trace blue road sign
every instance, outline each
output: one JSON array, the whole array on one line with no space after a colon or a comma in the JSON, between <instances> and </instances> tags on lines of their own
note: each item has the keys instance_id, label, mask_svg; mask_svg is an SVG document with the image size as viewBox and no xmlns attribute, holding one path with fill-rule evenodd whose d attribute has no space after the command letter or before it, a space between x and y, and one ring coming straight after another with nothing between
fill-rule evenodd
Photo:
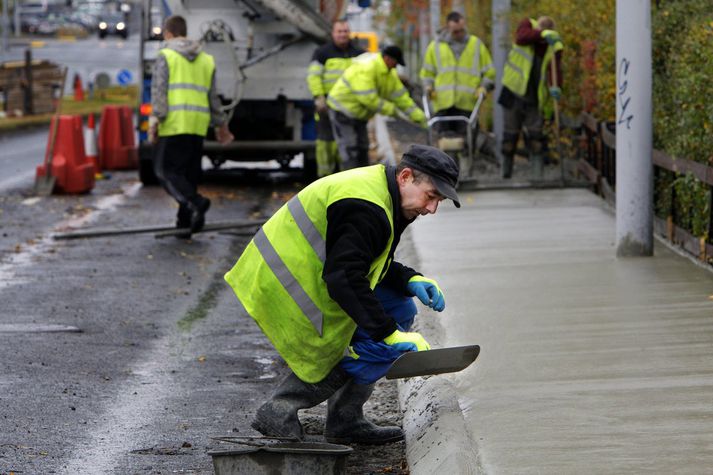
<instances>
[{"instance_id":1,"label":"blue road sign","mask_svg":"<svg viewBox=\"0 0 713 475\"><path fill-rule=\"evenodd\" d=\"M121 69L117 75L117 82L121 85L126 85L130 83L131 83L133 77L130 71L126 69Z\"/></svg>"}]
</instances>

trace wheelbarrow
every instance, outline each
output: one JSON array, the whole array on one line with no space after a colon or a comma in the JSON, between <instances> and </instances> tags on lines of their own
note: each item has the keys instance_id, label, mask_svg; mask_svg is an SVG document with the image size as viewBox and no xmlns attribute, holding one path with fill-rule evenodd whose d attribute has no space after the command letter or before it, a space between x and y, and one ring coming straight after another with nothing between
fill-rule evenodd
<instances>
[{"instance_id":1,"label":"wheelbarrow","mask_svg":"<svg viewBox=\"0 0 713 475\"><path fill-rule=\"evenodd\" d=\"M480 109L485 97L485 93L481 92L469 117L461 116L436 116L432 115L429 98L425 92L422 98L424 112L427 118L428 144L433 146L433 129L435 124L443 122L464 122L467 124L466 131L466 137L447 138L441 138L438 144L438 148L449 154L455 154L459 163L460 175L459 180L470 178L470 171L473 164L474 156L474 137L477 137L479 127L478 118Z\"/></svg>"}]
</instances>

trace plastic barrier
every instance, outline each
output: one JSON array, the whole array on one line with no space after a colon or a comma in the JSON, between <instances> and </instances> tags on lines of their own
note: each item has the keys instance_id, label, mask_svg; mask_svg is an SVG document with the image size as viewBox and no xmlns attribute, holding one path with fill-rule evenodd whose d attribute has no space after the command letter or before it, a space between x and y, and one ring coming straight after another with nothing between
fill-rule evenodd
<instances>
[{"instance_id":1,"label":"plastic barrier","mask_svg":"<svg viewBox=\"0 0 713 475\"><path fill-rule=\"evenodd\" d=\"M133 120L133 110L128 106L104 106L101 117L99 136L99 155L101 168L105 170L134 169L138 168L138 152L135 144Z\"/></svg>"},{"instance_id":2,"label":"plastic barrier","mask_svg":"<svg viewBox=\"0 0 713 475\"><path fill-rule=\"evenodd\" d=\"M84 130L84 142L86 157L95 165L95 173L99 173L102 169L98 154L98 153L94 114L89 114L87 122L87 126Z\"/></svg>"},{"instance_id":3,"label":"plastic barrier","mask_svg":"<svg viewBox=\"0 0 713 475\"><path fill-rule=\"evenodd\" d=\"M51 159L51 174L56 178L55 191L65 193L87 193L94 187L95 179L95 168L93 162L86 157L84 146L82 116L60 115L57 127L55 144ZM37 177L45 176L46 170L44 164L37 166L36 173ZM51 145L51 133L47 146L47 153ZM56 119L54 116L50 125L51 131Z\"/></svg>"}]
</instances>

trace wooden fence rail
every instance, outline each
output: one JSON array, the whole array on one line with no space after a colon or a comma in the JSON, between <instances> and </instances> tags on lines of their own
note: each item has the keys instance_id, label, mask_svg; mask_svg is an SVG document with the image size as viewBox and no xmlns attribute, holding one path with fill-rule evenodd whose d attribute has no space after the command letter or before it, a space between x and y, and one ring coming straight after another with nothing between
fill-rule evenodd
<instances>
[{"instance_id":1,"label":"wooden fence rail","mask_svg":"<svg viewBox=\"0 0 713 475\"><path fill-rule=\"evenodd\" d=\"M579 158L577 171L591 183L595 191L613 205L615 201L616 173L616 138L613 125L596 119L590 114L583 112L580 116L582 134L579 143ZM707 238L694 236L691 232L679 226L675 221L673 213L663 218L654 216L654 231L708 264L713 264L713 188L709 192ZM653 150L652 163L656 168L683 175L690 174L709 187L713 187L713 167L683 158L673 158L658 150ZM671 209L674 210L676 197L671 186Z\"/></svg>"}]
</instances>

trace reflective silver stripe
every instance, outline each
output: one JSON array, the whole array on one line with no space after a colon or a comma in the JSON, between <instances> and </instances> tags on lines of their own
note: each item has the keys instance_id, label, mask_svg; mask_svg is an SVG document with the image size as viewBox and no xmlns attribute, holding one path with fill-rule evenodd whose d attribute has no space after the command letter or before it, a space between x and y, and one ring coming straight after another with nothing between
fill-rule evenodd
<instances>
[{"instance_id":1,"label":"reflective silver stripe","mask_svg":"<svg viewBox=\"0 0 713 475\"><path fill-rule=\"evenodd\" d=\"M476 38L475 48L475 52L473 62L470 73L475 76L479 76L479 71L480 65L479 67L480 57L480 47L481 43L479 38Z\"/></svg>"},{"instance_id":2,"label":"reflective silver stripe","mask_svg":"<svg viewBox=\"0 0 713 475\"><path fill-rule=\"evenodd\" d=\"M404 111L405 114L410 117L411 113L415 111L417 106L413 105L408 108L408 109Z\"/></svg>"},{"instance_id":3,"label":"reflective silver stripe","mask_svg":"<svg viewBox=\"0 0 713 475\"><path fill-rule=\"evenodd\" d=\"M376 89L360 90L355 90L349 82L345 77L341 77L342 81L346 84L349 90L355 95L367 95L372 94L377 92Z\"/></svg>"},{"instance_id":4,"label":"reflective silver stripe","mask_svg":"<svg viewBox=\"0 0 713 475\"><path fill-rule=\"evenodd\" d=\"M440 49L441 42L440 41L435 43L434 47L436 59L436 66L437 70L442 72L443 71L441 65L442 65ZM447 47L447 43L442 43L446 44Z\"/></svg>"},{"instance_id":5,"label":"reflective silver stripe","mask_svg":"<svg viewBox=\"0 0 713 475\"><path fill-rule=\"evenodd\" d=\"M385 103L383 99L379 99L379 101L375 112L378 113L383 109Z\"/></svg>"},{"instance_id":6,"label":"reflective silver stripe","mask_svg":"<svg viewBox=\"0 0 713 475\"><path fill-rule=\"evenodd\" d=\"M320 336L322 336L323 315L319 309L292 274L274 248L265 234L262 226L253 238L253 242L267 264L275 275L278 280L316 329Z\"/></svg>"},{"instance_id":7,"label":"reflective silver stripe","mask_svg":"<svg viewBox=\"0 0 713 475\"><path fill-rule=\"evenodd\" d=\"M351 346L347 346L344 350L343 355L343 357L352 357L352 351L350 347Z\"/></svg>"},{"instance_id":8,"label":"reflective silver stripe","mask_svg":"<svg viewBox=\"0 0 713 475\"><path fill-rule=\"evenodd\" d=\"M354 114L349 111L346 107L337 100L330 95L327 101L330 106L337 109L341 112L348 117L352 118L356 118Z\"/></svg>"},{"instance_id":9,"label":"reflective silver stripe","mask_svg":"<svg viewBox=\"0 0 713 475\"><path fill-rule=\"evenodd\" d=\"M396 99L399 97L400 97L407 92L405 88L402 88L398 90L393 92L390 96L391 99Z\"/></svg>"},{"instance_id":10,"label":"reflective silver stripe","mask_svg":"<svg viewBox=\"0 0 713 475\"><path fill-rule=\"evenodd\" d=\"M324 69L324 65L321 63L317 61L312 61L309 65L309 69L314 70L319 70L320 72Z\"/></svg>"},{"instance_id":11,"label":"reflective silver stripe","mask_svg":"<svg viewBox=\"0 0 713 475\"><path fill-rule=\"evenodd\" d=\"M204 113L210 113L210 109L209 107L193 105L183 104L176 105L171 105L167 108L169 112L182 111L201 112Z\"/></svg>"},{"instance_id":12,"label":"reflective silver stripe","mask_svg":"<svg viewBox=\"0 0 713 475\"><path fill-rule=\"evenodd\" d=\"M451 84L447 84L449 85L444 85L438 86L434 89L438 92L447 91L454 89L455 85Z\"/></svg>"},{"instance_id":13,"label":"reflective silver stripe","mask_svg":"<svg viewBox=\"0 0 713 475\"><path fill-rule=\"evenodd\" d=\"M465 85L456 85L455 88L458 91L469 93L473 93L474 94L476 90L476 87L473 87Z\"/></svg>"},{"instance_id":14,"label":"reflective silver stripe","mask_svg":"<svg viewBox=\"0 0 713 475\"><path fill-rule=\"evenodd\" d=\"M434 78L422 78L422 84L426 85L430 85L434 83Z\"/></svg>"},{"instance_id":15,"label":"reflective silver stripe","mask_svg":"<svg viewBox=\"0 0 713 475\"><path fill-rule=\"evenodd\" d=\"M524 49L516 45L514 46L513 46L512 50L526 59L530 64L533 60L533 56Z\"/></svg>"},{"instance_id":16,"label":"reflective silver stripe","mask_svg":"<svg viewBox=\"0 0 713 475\"><path fill-rule=\"evenodd\" d=\"M329 69L324 71L325 74L334 74L339 75L343 74L344 70L342 69Z\"/></svg>"},{"instance_id":17,"label":"reflective silver stripe","mask_svg":"<svg viewBox=\"0 0 713 475\"><path fill-rule=\"evenodd\" d=\"M168 86L168 90L184 89L197 91L206 93L210 90L207 87L189 83L170 83Z\"/></svg>"},{"instance_id":18,"label":"reflective silver stripe","mask_svg":"<svg viewBox=\"0 0 713 475\"><path fill-rule=\"evenodd\" d=\"M326 253L326 244L324 240L314 224L307 214L299 198L296 196L288 201L287 206L301 232L305 237L322 263L325 263Z\"/></svg>"},{"instance_id":19,"label":"reflective silver stripe","mask_svg":"<svg viewBox=\"0 0 713 475\"><path fill-rule=\"evenodd\" d=\"M435 73L437 70L435 66L425 63L422 66L422 68L429 72L431 72Z\"/></svg>"},{"instance_id":20,"label":"reflective silver stripe","mask_svg":"<svg viewBox=\"0 0 713 475\"><path fill-rule=\"evenodd\" d=\"M489 70L494 68L495 67L491 63L486 65L481 69L480 74L483 75Z\"/></svg>"},{"instance_id":21,"label":"reflective silver stripe","mask_svg":"<svg viewBox=\"0 0 713 475\"><path fill-rule=\"evenodd\" d=\"M509 60L505 63L519 74L519 75L524 77L524 72L517 66L510 61Z\"/></svg>"}]
</instances>

